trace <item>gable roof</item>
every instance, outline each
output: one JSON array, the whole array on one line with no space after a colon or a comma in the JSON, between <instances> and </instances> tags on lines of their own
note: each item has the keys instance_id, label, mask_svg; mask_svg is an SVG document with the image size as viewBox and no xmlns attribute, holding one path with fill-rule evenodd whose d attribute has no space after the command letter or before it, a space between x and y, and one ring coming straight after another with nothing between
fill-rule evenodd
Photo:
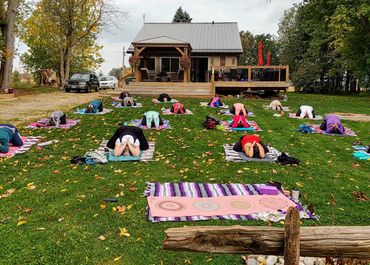
<instances>
[{"instance_id":1,"label":"gable roof","mask_svg":"<svg viewBox=\"0 0 370 265\"><path fill-rule=\"evenodd\" d=\"M157 37L151 38L137 41L136 43L135 41L132 43L139 44L153 43L158 44L189 44L189 43L173 38L166 36L159 36Z\"/></svg>"},{"instance_id":2,"label":"gable roof","mask_svg":"<svg viewBox=\"0 0 370 265\"><path fill-rule=\"evenodd\" d=\"M132 43L138 43L148 41L151 39L157 39L157 41L164 41L167 39L171 44L175 40L181 42L190 44L192 48L192 53L243 53L237 22L225 22L223 23L145 23L137 35ZM130 46L129 51L134 50Z\"/></svg>"}]
</instances>

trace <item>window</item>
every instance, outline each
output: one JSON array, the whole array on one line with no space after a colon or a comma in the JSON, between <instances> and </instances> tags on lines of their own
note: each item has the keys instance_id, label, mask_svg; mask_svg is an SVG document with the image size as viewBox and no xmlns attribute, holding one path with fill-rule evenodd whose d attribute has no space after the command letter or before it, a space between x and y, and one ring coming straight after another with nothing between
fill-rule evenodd
<instances>
[{"instance_id":1,"label":"window","mask_svg":"<svg viewBox=\"0 0 370 265\"><path fill-rule=\"evenodd\" d=\"M164 72L178 72L179 68L179 59L177 58L161 58L161 71Z\"/></svg>"},{"instance_id":2,"label":"window","mask_svg":"<svg viewBox=\"0 0 370 265\"><path fill-rule=\"evenodd\" d=\"M225 66L225 59L226 61L225 57L220 57L220 66Z\"/></svg>"},{"instance_id":3,"label":"window","mask_svg":"<svg viewBox=\"0 0 370 265\"><path fill-rule=\"evenodd\" d=\"M150 70L154 71L155 69L155 58L144 58L140 60L140 68L148 68L146 69Z\"/></svg>"}]
</instances>

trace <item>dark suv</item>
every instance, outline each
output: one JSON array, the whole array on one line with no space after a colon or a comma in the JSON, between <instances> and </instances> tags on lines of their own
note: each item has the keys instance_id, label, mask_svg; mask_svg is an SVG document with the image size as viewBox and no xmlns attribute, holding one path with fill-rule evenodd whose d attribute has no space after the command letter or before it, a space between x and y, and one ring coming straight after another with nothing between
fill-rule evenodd
<instances>
[{"instance_id":1,"label":"dark suv","mask_svg":"<svg viewBox=\"0 0 370 265\"><path fill-rule=\"evenodd\" d=\"M71 78L66 82L68 82L66 86L65 85L65 90L66 92L70 92L71 90L75 90L79 92L82 91L86 91L84 92L88 93L93 89L95 89L95 91L98 91L100 86L98 78L95 74L91 73L75 73L77 74L73 74Z\"/></svg>"}]
</instances>

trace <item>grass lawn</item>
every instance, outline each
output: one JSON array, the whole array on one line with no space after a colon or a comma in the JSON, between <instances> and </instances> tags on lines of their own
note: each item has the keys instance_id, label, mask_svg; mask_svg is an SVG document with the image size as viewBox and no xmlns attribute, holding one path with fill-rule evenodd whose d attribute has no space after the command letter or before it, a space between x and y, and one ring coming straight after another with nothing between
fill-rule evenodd
<instances>
[{"instance_id":1,"label":"grass lawn","mask_svg":"<svg viewBox=\"0 0 370 265\"><path fill-rule=\"evenodd\" d=\"M266 163L227 163L224 159L222 144L236 142L242 134L203 130L201 123L207 114L215 114L215 110L201 107L198 99L184 99L185 106L193 111L194 115L178 116L165 116L171 123L173 129L160 132L145 131L147 138L156 142L155 162L145 163L111 163L94 166L71 166L68 160L75 155L83 155L87 151L97 148L103 138L109 138L121 122L141 117L143 112L149 110L158 110L164 105L153 105L150 98L138 98L145 106L140 109L117 109L103 116L75 115L70 112L68 117L82 119L80 124L68 130L21 129L22 135L41 135L48 140L59 139L60 143L41 150L32 149L28 152L0 162L0 194L11 188L17 189L13 194L0 200L0 264L186 264L184 260L190 260L192 264L242 264L241 255L219 255L203 253L169 252L162 250L164 231L171 227L202 225L253 225L266 226L271 224L260 221L223 221L150 223L146 221L146 199L142 196L148 181L169 182L189 181L219 183L262 183L272 180L279 181L288 189L299 186L304 204L313 204L321 221L303 221L303 225L332 225L333 219L332 209L329 204L330 193L334 195L336 203L334 209L335 225L369 225L369 203L357 202L352 195L353 191L360 190L370 196L369 181L370 171L369 162L360 162L351 157L351 145L356 139L370 144L370 123L343 121L345 125L356 131L359 137L333 137L322 135L305 135L295 132L301 120L272 117L273 113L262 108L262 104L269 104L268 100L249 100L244 102L256 115L255 119L264 131L259 133L264 141L302 161L299 167L288 167ZM302 104L309 104L315 107L317 114L322 115L331 111L369 113L370 97L350 97L291 94L285 105L295 111ZM119 203L107 203L105 210L100 206L103 198L120 194ZM133 205L124 215L112 211L112 206ZM119 236L119 227L126 228L131 237ZM105 106L110 108L110 100L105 99ZM237 101L226 100L227 105ZM36 187L27 189L27 184ZM98 239L102 234L106 240ZM218 116L224 120L228 117Z\"/></svg>"}]
</instances>

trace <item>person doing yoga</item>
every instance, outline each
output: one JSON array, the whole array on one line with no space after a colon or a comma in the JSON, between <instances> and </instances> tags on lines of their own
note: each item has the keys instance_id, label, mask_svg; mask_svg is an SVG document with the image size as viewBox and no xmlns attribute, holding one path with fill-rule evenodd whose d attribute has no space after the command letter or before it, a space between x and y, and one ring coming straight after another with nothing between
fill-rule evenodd
<instances>
[{"instance_id":1,"label":"person doing yoga","mask_svg":"<svg viewBox=\"0 0 370 265\"><path fill-rule=\"evenodd\" d=\"M308 118L311 119L315 118L314 108L311 106L305 105L301 105L296 114L296 117L304 118Z\"/></svg>"},{"instance_id":2,"label":"person doing yoga","mask_svg":"<svg viewBox=\"0 0 370 265\"><path fill-rule=\"evenodd\" d=\"M9 151L9 145L11 144L14 146L19 147L23 146L23 142L16 127L12 125L8 124L0 124L0 153L8 153Z\"/></svg>"},{"instance_id":3,"label":"person doing yoga","mask_svg":"<svg viewBox=\"0 0 370 265\"><path fill-rule=\"evenodd\" d=\"M234 144L233 150L239 152L244 152L246 156L250 157L251 158L257 158L262 159L266 157L266 153L270 152L269 151L267 147L261 140L259 136L255 135L243 135L238 142Z\"/></svg>"},{"instance_id":4,"label":"person doing yoga","mask_svg":"<svg viewBox=\"0 0 370 265\"><path fill-rule=\"evenodd\" d=\"M230 113L236 115L242 115L247 116L248 112L244 104L240 103L237 103L233 104L229 110Z\"/></svg>"},{"instance_id":5,"label":"person doing yoga","mask_svg":"<svg viewBox=\"0 0 370 265\"><path fill-rule=\"evenodd\" d=\"M149 149L149 145L145 137L143 132L140 128L132 126L122 126L117 129L115 133L108 142L107 147L114 150L113 153L114 156L140 156L141 151Z\"/></svg>"},{"instance_id":6,"label":"person doing yoga","mask_svg":"<svg viewBox=\"0 0 370 265\"><path fill-rule=\"evenodd\" d=\"M320 126L320 129L326 132L326 133L341 134L345 134L345 129L343 125L339 116L332 114L330 114L326 116L323 122Z\"/></svg>"},{"instance_id":7,"label":"person doing yoga","mask_svg":"<svg viewBox=\"0 0 370 265\"><path fill-rule=\"evenodd\" d=\"M101 100L100 99L96 99L96 100L91 101L87 107L85 111L85 113L95 113L102 112L103 110L103 104Z\"/></svg>"},{"instance_id":8,"label":"person doing yoga","mask_svg":"<svg viewBox=\"0 0 370 265\"><path fill-rule=\"evenodd\" d=\"M161 94L160 94L157 100L160 102L170 102L172 100L170 96L168 94L164 93L163 93Z\"/></svg>"}]
</instances>

